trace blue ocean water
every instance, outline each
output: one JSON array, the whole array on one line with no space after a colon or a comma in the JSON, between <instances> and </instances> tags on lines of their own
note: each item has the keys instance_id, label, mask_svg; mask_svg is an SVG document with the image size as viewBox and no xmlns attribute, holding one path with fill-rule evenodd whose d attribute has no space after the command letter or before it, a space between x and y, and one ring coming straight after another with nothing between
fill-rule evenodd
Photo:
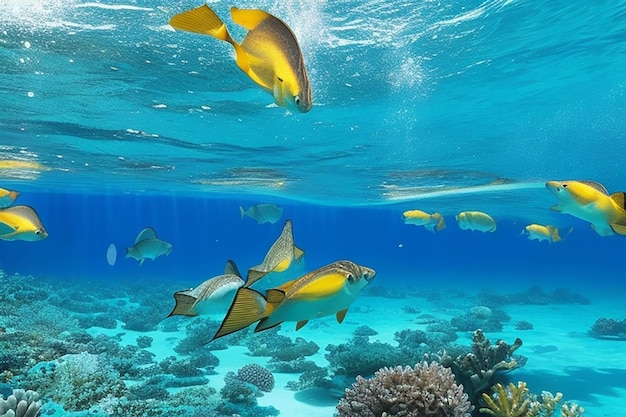
<instances>
[{"instance_id":1,"label":"blue ocean water","mask_svg":"<svg viewBox=\"0 0 626 417\"><path fill-rule=\"evenodd\" d=\"M229 20L229 7L262 8L286 21L298 38L311 79L314 107L308 114L294 114L279 106L235 66L233 48L212 38L173 30L168 24L170 16L202 4L194 1L120 0L92 1L78 0L4 0L0 8L0 187L22 192L16 203L35 207L50 236L40 242L0 241L1 285L9 291L0 319L1 335L26 331L13 322L16 287L33 289L27 274L51 292L55 282L86 289L107 287L106 298L118 297L145 307L150 302L128 291L132 283L155 297L153 307L165 317L173 307L172 293L222 273L227 259L233 259L242 271L260 262L288 219L293 220L295 243L306 251L301 271L309 271L343 258L377 269L376 281L357 303L394 304L393 296L411 297L453 290L464 296L421 312L447 318L477 305L476 294L486 290L507 295L539 287L548 292L561 288L590 298L590 307L547 300L558 310L519 311L516 302L502 308L516 320L528 313L540 329L542 318L566 316L573 347L553 369L532 369L542 359L528 349L525 375L535 392L564 390L567 398L584 404L589 416L618 416L608 399L625 395L626 383L599 375L623 375L625 365L613 356L622 342L593 339L587 333L597 317L625 320L623 309L615 308L625 291L620 263L626 248L623 236L600 237L585 221L549 210L557 202L544 186L547 180L596 180L613 192L626 190L621 156L626 152L626 6L621 2L491 0L458 2L432 1L277 1L209 2L239 41L246 32ZM172 253L141 265L123 254L146 225L174 246ZM453 216L466 209L489 212L499 224L494 234L459 230ZM597 350L607 357L576 376L591 387L586 392L552 376ZM448 226L438 234L402 222L402 212L412 209L442 213ZM284 208L282 219L273 225L240 218L239 207L271 202ZM520 231L529 223L551 224L571 232L564 241L553 244L528 240ZM32 377L20 380L27 366L0 361L0 372L10 370L17 378L0 377L2 395L22 386L35 388ZM59 294L37 294L26 297L35 309L69 296L59 290ZM511 323L487 336L514 341L515 327ZM536 338L565 350L546 324ZM350 339L353 328L329 321L342 340ZM383 342L396 343L388 335L405 327L391 323L386 331L378 327ZM106 251L113 242L119 254L114 266L107 264ZM463 345L471 345L471 332L458 330ZM303 336L314 341L324 329L313 328ZM362 304L354 320L368 321ZM42 356L57 361L60 351ZM332 406L318 415L333 416Z\"/></svg>"}]
</instances>

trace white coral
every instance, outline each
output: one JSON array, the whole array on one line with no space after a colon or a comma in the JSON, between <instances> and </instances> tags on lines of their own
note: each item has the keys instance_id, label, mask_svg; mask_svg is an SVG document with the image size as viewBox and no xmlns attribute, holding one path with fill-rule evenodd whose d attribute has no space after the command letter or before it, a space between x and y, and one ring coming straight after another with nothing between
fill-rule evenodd
<instances>
[{"instance_id":1,"label":"white coral","mask_svg":"<svg viewBox=\"0 0 626 417\"><path fill-rule=\"evenodd\" d=\"M31 390L25 391L21 389L15 389L12 394L8 396L6 400L0 395L0 417L35 417L39 415L41 406L38 393Z\"/></svg>"}]
</instances>

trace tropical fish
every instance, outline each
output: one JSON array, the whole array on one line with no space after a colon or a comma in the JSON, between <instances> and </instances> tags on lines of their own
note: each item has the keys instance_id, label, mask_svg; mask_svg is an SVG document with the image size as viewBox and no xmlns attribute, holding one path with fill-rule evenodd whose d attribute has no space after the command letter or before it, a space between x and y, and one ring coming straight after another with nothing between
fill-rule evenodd
<instances>
[{"instance_id":1,"label":"tropical fish","mask_svg":"<svg viewBox=\"0 0 626 417\"><path fill-rule=\"evenodd\" d=\"M296 330L300 329L311 319L335 314L339 324L343 321L349 307L358 296L362 289L374 279L375 273L373 269L364 266L360 266L350 261L342 260L333 263L313 271L299 278L287 282L275 288L268 289L264 295L255 290L245 286L238 289L232 304L213 340L242 329L258 321L255 332L266 330L278 325L286 321L297 322Z\"/></svg>"},{"instance_id":2,"label":"tropical fish","mask_svg":"<svg viewBox=\"0 0 626 417\"><path fill-rule=\"evenodd\" d=\"M405 224L411 224L419 226L424 226L428 230L434 232L443 230L445 227L445 222L442 216L438 213L429 214L423 211L419 210L411 210L403 212L403 217Z\"/></svg>"},{"instance_id":3,"label":"tropical fish","mask_svg":"<svg viewBox=\"0 0 626 417\"><path fill-rule=\"evenodd\" d=\"M496 223L494 219L486 213L478 211L465 211L459 213L456 217L459 227L463 230L467 230L487 232L494 232L496 229Z\"/></svg>"},{"instance_id":4,"label":"tropical fish","mask_svg":"<svg viewBox=\"0 0 626 417\"><path fill-rule=\"evenodd\" d=\"M37 241L45 239L48 235L37 213L32 207L24 205L19 205L0 209L0 239L11 241L19 240L28 241Z\"/></svg>"},{"instance_id":5,"label":"tropical fish","mask_svg":"<svg viewBox=\"0 0 626 417\"><path fill-rule=\"evenodd\" d=\"M575 181L547 181L546 188L560 201L550 209L563 213L569 214L591 223L592 228L601 236L609 236L615 234L626 235L626 220L625 199L626 192L617 192L610 195L603 185L593 181Z\"/></svg>"},{"instance_id":6,"label":"tropical fish","mask_svg":"<svg viewBox=\"0 0 626 417\"><path fill-rule=\"evenodd\" d=\"M565 239L565 238L574 228L570 228L566 235L562 238L559 233L559 229L551 225L529 224L524 229L522 233L527 235L529 240L536 240L541 241L545 240L551 243L555 243Z\"/></svg>"},{"instance_id":7,"label":"tropical fish","mask_svg":"<svg viewBox=\"0 0 626 417\"><path fill-rule=\"evenodd\" d=\"M174 247L171 244L158 238L155 230L150 227L145 227L138 235L133 246L128 248L127 247L126 258L133 258L139 261L140 266L142 265L145 259L149 259L153 260L162 255L169 255Z\"/></svg>"},{"instance_id":8,"label":"tropical fish","mask_svg":"<svg viewBox=\"0 0 626 417\"><path fill-rule=\"evenodd\" d=\"M247 29L248 33L241 44L234 41L223 22L207 4L172 17L169 23L175 29L212 36L229 43L234 47L236 54L236 62L239 68L255 82L273 96L276 103L293 111L308 112L312 106L311 89L301 50L294 34L286 24L276 17L262 10L256 9L239 9L234 7L230 9L233 22Z\"/></svg>"},{"instance_id":9,"label":"tropical fish","mask_svg":"<svg viewBox=\"0 0 626 417\"><path fill-rule=\"evenodd\" d=\"M195 288L176 292L174 296L176 303L174 309L168 316L178 315L191 316L202 314L224 313L232 302L236 291L245 284L243 279L242 279L237 267L233 261L229 260L226 265L224 274L209 279L203 282Z\"/></svg>"},{"instance_id":10,"label":"tropical fish","mask_svg":"<svg viewBox=\"0 0 626 417\"><path fill-rule=\"evenodd\" d=\"M3 188L0 188L0 208L2 208L10 206L16 200L19 195L19 192L15 191L11 191Z\"/></svg>"},{"instance_id":11,"label":"tropical fish","mask_svg":"<svg viewBox=\"0 0 626 417\"><path fill-rule=\"evenodd\" d=\"M294 260L299 261L304 254L304 251L297 247L294 242L292 221L289 219L286 221L280 236L272 245L266 255L262 263L250 268L247 275L246 286L250 286L271 272L282 272L288 269Z\"/></svg>"},{"instance_id":12,"label":"tropical fish","mask_svg":"<svg viewBox=\"0 0 626 417\"><path fill-rule=\"evenodd\" d=\"M283 212L282 208L274 204L259 204L251 206L246 211L240 205L240 211L241 219L247 216L255 220L260 224L263 224L268 222L273 224L277 222L282 216Z\"/></svg>"}]
</instances>

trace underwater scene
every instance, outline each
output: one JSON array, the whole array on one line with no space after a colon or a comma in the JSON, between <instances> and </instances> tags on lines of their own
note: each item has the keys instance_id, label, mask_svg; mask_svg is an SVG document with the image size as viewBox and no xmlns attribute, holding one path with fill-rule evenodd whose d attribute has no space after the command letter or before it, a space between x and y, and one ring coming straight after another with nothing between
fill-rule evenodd
<instances>
[{"instance_id":1,"label":"underwater scene","mask_svg":"<svg viewBox=\"0 0 626 417\"><path fill-rule=\"evenodd\" d=\"M0 353L0 417L177 416L202 417L626 417L626 286L622 264L626 251L626 176L623 169L626 139L626 3L618 1L416 0L209 0L0 0Z\"/></svg>"}]
</instances>

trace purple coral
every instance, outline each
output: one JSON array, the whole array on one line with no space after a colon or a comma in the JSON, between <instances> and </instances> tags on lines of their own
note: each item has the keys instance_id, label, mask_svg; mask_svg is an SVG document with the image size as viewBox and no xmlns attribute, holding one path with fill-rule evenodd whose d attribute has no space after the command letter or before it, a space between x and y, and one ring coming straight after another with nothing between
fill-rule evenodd
<instances>
[{"instance_id":1,"label":"purple coral","mask_svg":"<svg viewBox=\"0 0 626 417\"><path fill-rule=\"evenodd\" d=\"M340 401L337 407L339 417L380 417L384 416L425 417L469 417L472 406L468 400L468 396L463 391L463 387L456 384L453 374L450 370L434 362L429 365L424 361L413 368L409 367L383 368L377 371L372 379L368 379L358 376L351 388L346 389L344 397Z\"/></svg>"},{"instance_id":2,"label":"purple coral","mask_svg":"<svg viewBox=\"0 0 626 417\"><path fill-rule=\"evenodd\" d=\"M242 381L252 384L264 392L270 392L274 388L275 380L271 371L257 364L247 364L237 371L237 378Z\"/></svg>"}]
</instances>

